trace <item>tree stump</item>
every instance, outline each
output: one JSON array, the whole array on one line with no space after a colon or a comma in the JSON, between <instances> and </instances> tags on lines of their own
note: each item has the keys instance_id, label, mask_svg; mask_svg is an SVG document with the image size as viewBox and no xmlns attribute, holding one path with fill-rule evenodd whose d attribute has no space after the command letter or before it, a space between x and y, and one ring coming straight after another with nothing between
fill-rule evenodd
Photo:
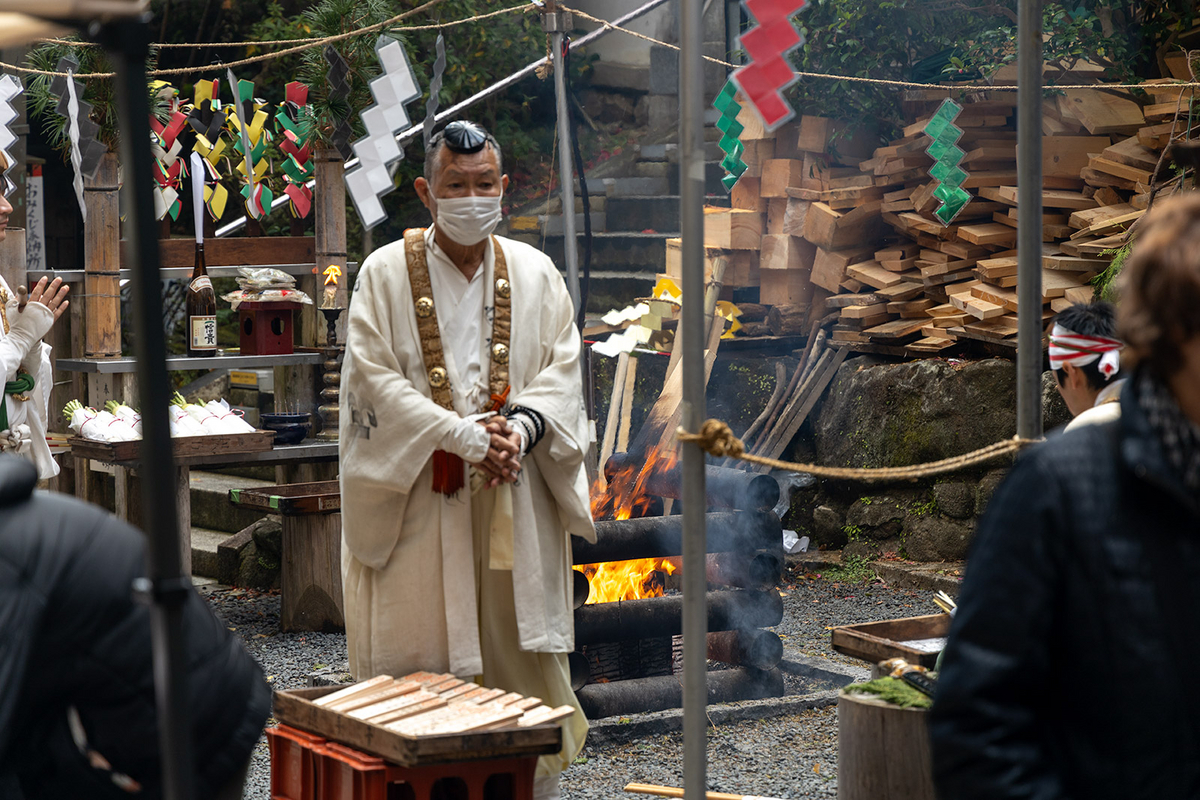
<instances>
[{"instance_id":1,"label":"tree stump","mask_svg":"<svg viewBox=\"0 0 1200 800\"><path fill-rule=\"evenodd\" d=\"M843 693L838 694L838 800L935 800L926 710L898 707L869 694Z\"/></svg>"}]
</instances>

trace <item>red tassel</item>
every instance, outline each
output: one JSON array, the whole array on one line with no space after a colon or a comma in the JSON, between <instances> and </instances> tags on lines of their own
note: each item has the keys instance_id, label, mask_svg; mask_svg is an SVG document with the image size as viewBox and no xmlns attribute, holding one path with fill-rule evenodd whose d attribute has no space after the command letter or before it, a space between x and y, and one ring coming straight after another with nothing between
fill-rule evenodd
<instances>
[{"instance_id":1,"label":"red tassel","mask_svg":"<svg viewBox=\"0 0 1200 800\"><path fill-rule=\"evenodd\" d=\"M438 450L433 453L433 471L432 488L434 492L449 496L455 495L464 485L465 466L461 457L444 451Z\"/></svg>"}]
</instances>

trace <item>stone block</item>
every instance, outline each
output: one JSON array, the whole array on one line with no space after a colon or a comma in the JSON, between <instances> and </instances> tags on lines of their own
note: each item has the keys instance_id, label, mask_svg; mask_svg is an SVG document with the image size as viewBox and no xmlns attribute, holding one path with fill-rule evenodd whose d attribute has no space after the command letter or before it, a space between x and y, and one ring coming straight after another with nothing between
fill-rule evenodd
<instances>
[{"instance_id":1,"label":"stone block","mask_svg":"<svg viewBox=\"0 0 1200 800\"><path fill-rule=\"evenodd\" d=\"M819 505L813 511L813 532L816 540L810 548L818 544L834 548L843 546L847 539L844 529L845 519L844 515L836 509L827 505Z\"/></svg>"},{"instance_id":2,"label":"stone block","mask_svg":"<svg viewBox=\"0 0 1200 800\"><path fill-rule=\"evenodd\" d=\"M975 515L982 515L995 491L1008 473L1008 469L996 469L986 473L980 481L976 490L975 505Z\"/></svg>"},{"instance_id":3,"label":"stone block","mask_svg":"<svg viewBox=\"0 0 1200 800\"><path fill-rule=\"evenodd\" d=\"M971 517L975 510L975 486L969 483L956 481L934 484L933 493L938 509L948 516L958 519L965 519Z\"/></svg>"},{"instance_id":4,"label":"stone block","mask_svg":"<svg viewBox=\"0 0 1200 800\"><path fill-rule=\"evenodd\" d=\"M916 561L956 561L965 558L974 529L973 522L952 519L941 515L929 514L930 515L908 517L904 523L905 545L905 554L907 558Z\"/></svg>"}]
</instances>

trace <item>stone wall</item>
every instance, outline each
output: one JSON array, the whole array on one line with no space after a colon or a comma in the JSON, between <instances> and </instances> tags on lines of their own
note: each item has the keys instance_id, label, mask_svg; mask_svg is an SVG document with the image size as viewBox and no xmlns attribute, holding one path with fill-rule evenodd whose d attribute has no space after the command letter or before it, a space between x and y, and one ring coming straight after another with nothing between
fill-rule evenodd
<instances>
[{"instance_id":1,"label":"stone wall","mask_svg":"<svg viewBox=\"0 0 1200 800\"><path fill-rule=\"evenodd\" d=\"M789 460L852 467L888 467L924 463L963 454L1015 435L1015 364L1002 358L976 361L930 359L897 364L863 356L845 362L787 454ZM795 496L785 526L810 536L814 546L869 558L882 555L921 561L960 560L966 555L977 520L1012 461L1000 459L978 469L920 480L886 484L854 483L826 480ZM1043 374L1043 414L1047 431L1064 423L1069 417L1049 373Z\"/></svg>"}]
</instances>

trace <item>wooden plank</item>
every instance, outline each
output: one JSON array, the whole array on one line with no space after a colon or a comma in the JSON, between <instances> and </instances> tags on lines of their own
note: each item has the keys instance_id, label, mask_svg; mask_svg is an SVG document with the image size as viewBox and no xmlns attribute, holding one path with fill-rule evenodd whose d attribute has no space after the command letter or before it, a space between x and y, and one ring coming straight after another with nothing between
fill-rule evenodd
<instances>
[{"instance_id":1,"label":"wooden plank","mask_svg":"<svg viewBox=\"0 0 1200 800\"><path fill-rule=\"evenodd\" d=\"M765 198L788 198L787 188L792 186L799 187L802 181L804 164L803 160L796 159L777 158L764 161L762 167L760 195Z\"/></svg>"},{"instance_id":2,"label":"wooden plank","mask_svg":"<svg viewBox=\"0 0 1200 800\"><path fill-rule=\"evenodd\" d=\"M1016 231L1005 225L994 223L986 223L984 224L960 226L958 234L960 238L970 243L983 245L990 244L1013 244L1016 240Z\"/></svg>"},{"instance_id":3,"label":"wooden plank","mask_svg":"<svg viewBox=\"0 0 1200 800\"><path fill-rule=\"evenodd\" d=\"M628 371L630 354L622 352L618 356L605 426L599 461L599 465L604 465L613 454L621 416L622 403ZM603 469L600 477L606 486L607 482L603 477Z\"/></svg>"},{"instance_id":4,"label":"wooden plank","mask_svg":"<svg viewBox=\"0 0 1200 800\"><path fill-rule=\"evenodd\" d=\"M1121 140L1103 149L1100 154L1105 158L1113 162L1152 172L1156 169L1159 161L1159 154L1142 145L1136 135L1131 137Z\"/></svg>"},{"instance_id":5,"label":"wooden plank","mask_svg":"<svg viewBox=\"0 0 1200 800\"><path fill-rule=\"evenodd\" d=\"M1147 170L1110 160L1101 156L1091 158L1088 165L1091 169L1131 181L1148 184L1152 181L1153 174L1151 170Z\"/></svg>"},{"instance_id":6,"label":"wooden plank","mask_svg":"<svg viewBox=\"0 0 1200 800\"><path fill-rule=\"evenodd\" d=\"M811 269L816 252L816 247L805 239L785 234L767 234L762 237L760 256L760 270L807 270Z\"/></svg>"},{"instance_id":7,"label":"wooden plank","mask_svg":"<svg viewBox=\"0 0 1200 800\"><path fill-rule=\"evenodd\" d=\"M887 342L894 342L911 337L919 332L925 323L925 320L902 319L885 323L868 329L864 331L873 341L878 339Z\"/></svg>"},{"instance_id":8,"label":"wooden plank","mask_svg":"<svg viewBox=\"0 0 1200 800\"><path fill-rule=\"evenodd\" d=\"M1102 222L1136 211L1132 205L1126 204L1120 204L1084 209L1073 212L1068 219L1068 223L1072 228L1085 229Z\"/></svg>"},{"instance_id":9,"label":"wooden plank","mask_svg":"<svg viewBox=\"0 0 1200 800\"><path fill-rule=\"evenodd\" d=\"M1103 91L1090 90L1066 90L1064 97L1060 98L1060 108L1067 107L1073 115L1093 135L1113 133L1132 133L1145 124L1145 118L1139 105L1128 97Z\"/></svg>"},{"instance_id":10,"label":"wooden plank","mask_svg":"<svg viewBox=\"0 0 1200 800\"><path fill-rule=\"evenodd\" d=\"M759 454L771 458L778 458L790 442L835 375L847 355L845 348L839 348L835 351L826 351L821 357L809 378L797 393L783 412L770 436L763 438L763 450L758 450ZM770 468L755 464L755 471L764 472Z\"/></svg>"},{"instance_id":11,"label":"wooden plank","mask_svg":"<svg viewBox=\"0 0 1200 800\"><path fill-rule=\"evenodd\" d=\"M237 434L219 434L171 438L176 462L183 463L190 456L210 456L215 454L232 455L271 450L275 431L257 431L253 433ZM121 463L126 464L137 461L140 457L141 440L109 443L99 442L73 436L68 439L75 457L97 460L106 463Z\"/></svg>"},{"instance_id":12,"label":"wooden plank","mask_svg":"<svg viewBox=\"0 0 1200 800\"><path fill-rule=\"evenodd\" d=\"M849 264L863 261L872 258L874 247L861 247L838 250L827 249L818 247L814 260L811 276L812 283L833 293L838 293L840 285L846 276L846 268Z\"/></svg>"},{"instance_id":13,"label":"wooden plank","mask_svg":"<svg viewBox=\"0 0 1200 800\"><path fill-rule=\"evenodd\" d=\"M1110 139L1106 136L1044 136L1042 142L1043 154L1042 152L1043 175L1078 177L1081 169L1087 166L1090 153L1098 152L1108 146Z\"/></svg>"},{"instance_id":14,"label":"wooden plank","mask_svg":"<svg viewBox=\"0 0 1200 800\"><path fill-rule=\"evenodd\" d=\"M1046 269L1079 272L1090 272L1102 270L1110 263L1108 259L1097 259L1076 257L1062 254L1043 255L1042 266Z\"/></svg>"},{"instance_id":15,"label":"wooden plank","mask_svg":"<svg viewBox=\"0 0 1200 800\"><path fill-rule=\"evenodd\" d=\"M315 264L315 237L272 236L268 237L237 237L215 238L205 241L205 258L207 266L236 266L282 264ZM192 237L159 240L161 267L193 267L195 243ZM122 266L124 266L125 252L122 248Z\"/></svg>"},{"instance_id":16,"label":"wooden plank","mask_svg":"<svg viewBox=\"0 0 1200 800\"><path fill-rule=\"evenodd\" d=\"M766 199L761 196L761 178L757 177L749 178L743 175L734 185L730 193L730 204L732 208L764 212L768 209Z\"/></svg>"},{"instance_id":17,"label":"wooden plank","mask_svg":"<svg viewBox=\"0 0 1200 800\"><path fill-rule=\"evenodd\" d=\"M868 261L846 266L846 275L876 289L880 289L898 284L904 281L903 275L883 269L876 261Z\"/></svg>"},{"instance_id":18,"label":"wooden plank","mask_svg":"<svg viewBox=\"0 0 1200 800\"><path fill-rule=\"evenodd\" d=\"M759 248L763 231L763 215L758 212L742 209L725 209L706 207L704 211L704 243L706 247L737 250L755 250Z\"/></svg>"}]
</instances>

